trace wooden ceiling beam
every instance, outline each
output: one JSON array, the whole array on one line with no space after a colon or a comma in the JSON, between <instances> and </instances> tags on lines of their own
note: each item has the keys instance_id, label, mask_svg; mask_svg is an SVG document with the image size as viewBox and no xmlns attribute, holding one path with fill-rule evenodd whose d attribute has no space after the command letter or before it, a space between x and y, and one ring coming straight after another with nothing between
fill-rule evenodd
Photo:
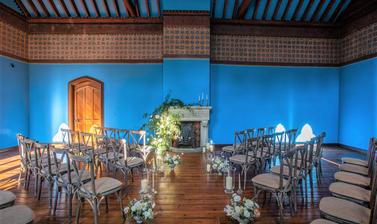
<instances>
[{"instance_id":1,"label":"wooden ceiling beam","mask_svg":"<svg viewBox=\"0 0 377 224\"><path fill-rule=\"evenodd\" d=\"M124 5L130 17L136 17L137 13L136 14L136 9L135 9L130 1L131 0L124 0L123 3L124 1Z\"/></svg>"},{"instance_id":2,"label":"wooden ceiling beam","mask_svg":"<svg viewBox=\"0 0 377 224\"><path fill-rule=\"evenodd\" d=\"M311 22L315 22L317 17L323 6L326 1L325 0L321 0L317 6L310 20Z\"/></svg>"},{"instance_id":3,"label":"wooden ceiling beam","mask_svg":"<svg viewBox=\"0 0 377 224\"><path fill-rule=\"evenodd\" d=\"M344 11L340 12L340 13L336 22L342 22L340 23L348 22L367 14L377 9L377 0L359 0L357 1L351 1L351 2Z\"/></svg>"},{"instance_id":4,"label":"wooden ceiling beam","mask_svg":"<svg viewBox=\"0 0 377 224\"><path fill-rule=\"evenodd\" d=\"M274 12L272 18L274 20L275 20L278 12L279 11L281 6L282 0L278 0L277 5L275 7Z\"/></svg>"},{"instance_id":5,"label":"wooden ceiling beam","mask_svg":"<svg viewBox=\"0 0 377 224\"><path fill-rule=\"evenodd\" d=\"M223 18L227 17L226 16L226 13L228 4L228 0L224 0L223 10L222 17Z\"/></svg>"},{"instance_id":6,"label":"wooden ceiling beam","mask_svg":"<svg viewBox=\"0 0 377 224\"><path fill-rule=\"evenodd\" d=\"M71 15L64 1L65 0L60 0L60 2L59 0L60 4L62 7L65 13L68 17L71 17Z\"/></svg>"},{"instance_id":7,"label":"wooden ceiling beam","mask_svg":"<svg viewBox=\"0 0 377 224\"><path fill-rule=\"evenodd\" d=\"M160 0L156 0L158 11L158 17L162 16L161 15L161 5L160 7L161 3L160 5Z\"/></svg>"},{"instance_id":8,"label":"wooden ceiling beam","mask_svg":"<svg viewBox=\"0 0 377 224\"><path fill-rule=\"evenodd\" d=\"M335 10L331 16L329 20L331 22L335 22L335 21L337 18L340 11L343 7L346 1L347 0L340 0L340 1L336 7Z\"/></svg>"},{"instance_id":9,"label":"wooden ceiling beam","mask_svg":"<svg viewBox=\"0 0 377 224\"><path fill-rule=\"evenodd\" d=\"M305 0L299 0L299 1L298 5L297 5L293 15L292 19L296 19L298 15L298 13L302 7L302 5L304 1Z\"/></svg>"},{"instance_id":10,"label":"wooden ceiling beam","mask_svg":"<svg viewBox=\"0 0 377 224\"><path fill-rule=\"evenodd\" d=\"M211 8L212 6L212 16L211 14L212 18L215 18L216 2L216 0L213 0L212 3Z\"/></svg>"},{"instance_id":11,"label":"wooden ceiling beam","mask_svg":"<svg viewBox=\"0 0 377 224\"><path fill-rule=\"evenodd\" d=\"M267 15L271 2L271 0L267 0L267 2L263 13L262 18L264 20L266 20Z\"/></svg>"},{"instance_id":12,"label":"wooden ceiling beam","mask_svg":"<svg viewBox=\"0 0 377 224\"><path fill-rule=\"evenodd\" d=\"M51 7L53 10L56 16L59 17L61 16L57 8L56 7L56 6L53 0L49 0L49 5L50 3Z\"/></svg>"},{"instance_id":13,"label":"wooden ceiling beam","mask_svg":"<svg viewBox=\"0 0 377 224\"><path fill-rule=\"evenodd\" d=\"M150 17L151 17L150 7L149 4L149 0L145 0L145 3L147 12L147 16Z\"/></svg>"},{"instance_id":14,"label":"wooden ceiling beam","mask_svg":"<svg viewBox=\"0 0 377 224\"><path fill-rule=\"evenodd\" d=\"M91 15L90 14L85 0L82 0L80 1L83 6L85 12L87 16L87 17L91 17Z\"/></svg>"},{"instance_id":15,"label":"wooden ceiling beam","mask_svg":"<svg viewBox=\"0 0 377 224\"><path fill-rule=\"evenodd\" d=\"M243 19L245 16L252 0L243 0L243 1L238 9L238 10L237 14L238 18Z\"/></svg>"},{"instance_id":16,"label":"wooden ceiling beam","mask_svg":"<svg viewBox=\"0 0 377 224\"><path fill-rule=\"evenodd\" d=\"M139 17L140 17L140 13L139 0L133 0L134 6L134 11L136 12L136 16ZM127 1L131 1L129 0L124 0Z\"/></svg>"},{"instance_id":17,"label":"wooden ceiling beam","mask_svg":"<svg viewBox=\"0 0 377 224\"><path fill-rule=\"evenodd\" d=\"M36 17L41 17L41 15L35 5L33 1L34 0L28 0L28 4L29 4L33 12Z\"/></svg>"},{"instance_id":18,"label":"wooden ceiling beam","mask_svg":"<svg viewBox=\"0 0 377 224\"><path fill-rule=\"evenodd\" d=\"M312 6L314 2L314 0L309 0L309 2L306 7L304 12L301 18L302 21L305 21L306 17L307 17L308 13L312 7Z\"/></svg>"},{"instance_id":19,"label":"wooden ceiling beam","mask_svg":"<svg viewBox=\"0 0 377 224\"><path fill-rule=\"evenodd\" d=\"M70 0L70 2L74 10L76 15L78 16L76 17L81 17L81 15L74 0Z\"/></svg>"},{"instance_id":20,"label":"wooden ceiling beam","mask_svg":"<svg viewBox=\"0 0 377 224\"><path fill-rule=\"evenodd\" d=\"M102 0L102 4L103 4L105 9L106 17L110 17L111 16L110 13L109 9L108 2L107 0Z\"/></svg>"},{"instance_id":21,"label":"wooden ceiling beam","mask_svg":"<svg viewBox=\"0 0 377 224\"><path fill-rule=\"evenodd\" d=\"M95 0L91 0L91 5L92 3L96 16L97 17L101 17L99 9L96 1Z\"/></svg>"},{"instance_id":22,"label":"wooden ceiling beam","mask_svg":"<svg viewBox=\"0 0 377 224\"><path fill-rule=\"evenodd\" d=\"M235 0L234 3L232 15L233 20L235 17L236 19L237 13L239 2L238 0Z\"/></svg>"},{"instance_id":23,"label":"wooden ceiling beam","mask_svg":"<svg viewBox=\"0 0 377 224\"><path fill-rule=\"evenodd\" d=\"M330 1L325 10L319 19L319 22L324 22L324 19L328 16L329 12L332 8L335 2L334 0L330 0Z\"/></svg>"},{"instance_id":24,"label":"wooden ceiling beam","mask_svg":"<svg viewBox=\"0 0 377 224\"><path fill-rule=\"evenodd\" d=\"M43 1L44 0L38 0L38 4L40 5L42 9L44 14L48 17L50 17L51 16L48 10Z\"/></svg>"},{"instance_id":25,"label":"wooden ceiling beam","mask_svg":"<svg viewBox=\"0 0 377 224\"><path fill-rule=\"evenodd\" d=\"M25 6L22 2L21 0L15 0L15 1L17 5L20 9L23 14L27 17L31 17L30 13L28 11Z\"/></svg>"},{"instance_id":26,"label":"wooden ceiling beam","mask_svg":"<svg viewBox=\"0 0 377 224\"><path fill-rule=\"evenodd\" d=\"M254 9L252 19L255 20L256 20L256 17L260 3L261 0L256 0L255 8Z\"/></svg>"},{"instance_id":27,"label":"wooden ceiling beam","mask_svg":"<svg viewBox=\"0 0 377 224\"><path fill-rule=\"evenodd\" d=\"M115 6L114 9L115 7L116 16L119 17L120 17L120 12L119 5L117 0L113 0L114 6Z\"/></svg>"},{"instance_id":28,"label":"wooden ceiling beam","mask_svg":"<svg viewBox=\"0 0 377 224\"><path fill-rule=\"evenodd\" d=\"M288 0L288 1L282 16L281 19L282 20L287 19L287 17L286 19L287 15L292 3L292 0Z\"/></svg>"}]
</instances>

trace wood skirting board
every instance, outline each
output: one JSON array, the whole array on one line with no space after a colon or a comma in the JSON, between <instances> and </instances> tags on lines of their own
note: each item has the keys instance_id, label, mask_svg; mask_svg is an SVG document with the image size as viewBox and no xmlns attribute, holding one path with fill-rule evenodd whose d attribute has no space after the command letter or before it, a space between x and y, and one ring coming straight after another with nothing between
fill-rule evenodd
<instances>
[{"instance_id":1,"label":"wood skirting board","mask_svg":"<svg viewBox=\"0 0 377 224\"><path fill-rule=\"evenodd\" d=\"M11 151L17 151L18 147L19 146L13 146L11 147L0 149L0 153L3 153Z\"/></svg>"}]
</instances>

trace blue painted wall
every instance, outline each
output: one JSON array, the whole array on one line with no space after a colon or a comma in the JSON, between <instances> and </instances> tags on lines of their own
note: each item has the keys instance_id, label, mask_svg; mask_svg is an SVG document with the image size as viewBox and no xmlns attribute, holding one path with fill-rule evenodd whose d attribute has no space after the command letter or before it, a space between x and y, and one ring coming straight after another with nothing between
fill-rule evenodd
<instances>
[{"instance_id":1,"label":"blue painted wall","mask_svg":"<svg viewBox=\"0 0 377 224\"><path fill-rule=\"evenodd\" d=\"M317 134L322 131L326 131L328 135L326 139L327 143L336 143L338 138L339 73L338 68L296 67L259 66L217 65L213 64L211 68L211 100L213 108L210 124L211 136L215 143L232 143L233 139L232 135L235 129L239 130L252 127L258 127L275 126L280 123L287 128L297 128L301 129L305 123L310 124L315 134Z\"/></svg>"},{"instance_id":2,"label":"blue painted wall","mask_svg":"<svg viewBox=\"0 0 377 224\"><path fill-rule=\"evenodd\" d=\"M339 143L367 150L369 138L373 136L377 136L377 88L377 57L342 67L340 70L340 111L339 124L340 128L339 135Z\"/></svg>"},{"instance_id":3,"label":"blue painted wall","mask_svg":"<svg viewBox=\"0 0 377 224\"><path fill-rule=\"evenodd\" d=\"M172 98L177 98L188 104L197 104L199 95L203 95L205 99L207 94L210 99L209 93L210 85L210 63L209 59L171 59L165 58L163 62L163 96L170 94Z\"/></svg>"},{"instance_id":4,"label":"blue painted wall","mask_svg":"<svg viewBox=\"0 0 377 224\"><path fill-rule=\"evenodd\" d=\"M104 124L109 127L130 128L138 129L143 123L143 113L150 112L162 102L162 64L29 64L30 84L30 136L41 141L50 141L62 123L68 123L68 113L67 109L68 105L68 82L82 76L90 76L104 82Z\"/></svg>"},{"instance_id":5,"label":"blue painted wall","mask_svg":"<svg viewBox=\"0 0 377 224\"><path fill-rule=\"evenodd\" d=\"M29 134L28 113L29 104L28 103L29 99L28 94L29 85L28 80L28 64L15 60L6 57L0 56L0 149L5 148L12 147L17 145L16 136L17 133Z\"/></svg>"}]
</instances>

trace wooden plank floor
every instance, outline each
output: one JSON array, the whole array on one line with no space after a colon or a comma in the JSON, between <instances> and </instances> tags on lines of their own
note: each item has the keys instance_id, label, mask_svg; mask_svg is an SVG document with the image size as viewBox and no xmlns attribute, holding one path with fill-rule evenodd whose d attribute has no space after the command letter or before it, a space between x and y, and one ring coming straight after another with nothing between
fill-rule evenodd
<instances>
[{"instance_id":1,"label":"wooden plank floor","mask_svg":"<svg viewBox=\"0 0 377 224\"><path fill-rule=\"evenodd\" d=\"M223 178L215 174L209 175L205 171L205 161L202 153L188 154L183 155L181 164L173 174L167 169L164 175L157 178L156 214L154 223L230 223L229 219L226 218L223 211L224 206L229 200L229 195L224 194L223 185ZM24 190L22 187L18 187L19 164L19 158L15 151L0 153L0 189L13 191L17 196L16 204L25 204L32 208L36 215L35 223L67 223L67 204L63 194L58 203L58 210L55 216L51 215L51 211L48 205L48 189L45 185L42 192L42 197L40 201L34 198L34 183L32 178L29 191ZM329 195L328 188L329 184L334 181L333 174L337 171L337 167L336 163L340 163L340 158L344 156L351 156L362 158L364 156L354 152L332 147L325 147L323 165L323 177L321 183L314 182L311 187L308 181L308 190L309 196L306 202L302 202L300 196L298 202L298 213L293 216L290 215L288 206L285 210L285 223L308 223L312 220L319 217L318 203L321 197ZM109 199L109 212L105 213L105 206L101 204L101 212L99 218L100 223L122 223L119 205L114 197ZM256 223L277 223L278 212L276 204L273 199L270 203L268 199L262 210L261 216ZM137 197L137 193L140 188L140 182L137 176L134 181L128 187L128 194L124 199L125 204L131 199ZM85 204L81 213L80 223L92 223L92 213L89 205ZM253 197L251 182L247 183L246 197ZM76 209L75 201L72 208ZM124 179L119 175L118 179Z\"/></svg>"}]
</instances>

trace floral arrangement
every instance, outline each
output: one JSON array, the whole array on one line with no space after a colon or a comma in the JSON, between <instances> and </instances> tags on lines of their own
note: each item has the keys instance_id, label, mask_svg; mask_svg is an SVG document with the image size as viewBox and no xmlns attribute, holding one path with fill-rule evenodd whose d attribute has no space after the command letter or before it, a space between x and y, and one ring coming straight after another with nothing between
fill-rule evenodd
<instances>
[{"instance_id":1,"label":"floral arrangement","mask_svg":"<svg viewBox=\"0 0 377 224\"><path fill-rule=\"evenodd\" d=\"M139 200L134 199L129 202L128 206L124 209L124 213L127 214L128 217L132 217L136 222L137 223L152 223L153 221L153 210L155 206L154 202L152 201L152 197L148 195L145 195Z\"/></svg>"},{"instance_id":2,"label":"floral arrangement","mask_svg":"<svg viewBox=\"0 0 377 224\"><path fill-rule=\"evenodd\" d=\"M228 171L230 167L230 164L228 160L220 156L216 156L212 159L211 164L212 162L212 170L216 171L220 174Z\"/></svg>"},{"instance_id":3,"label":"floral arrangement","mask_svg":"<svg viewBox=\"0 0 377 224\"><path fill-rule=\"evenodd\" d=\"M224 211L227 216L237 221L241 224L246 224L252 222L254 222L256 218L260 217L260 213L259 206L255 201L245 198L245 196L242 200L240 195L236 194L236 193L232 195L231 203L230 204L225 206Z\"/></svg>"},{"instance_id":4,"label":"floral arrangement","mask_svg":"<svg viewBox=\"0 0 377 224\"><path fill-rule=\"evenodd\" d=\"M173 168L181 163L181 157L178 155L173 155L173 156L169 154L167 154L164 159L164 163L168 165L171 169L175 169Z\"/></svg>"},{"instance_id":5,"label":"floral arrangement","mask_svg":"<svg viewBox=\"0 0 377 224\"><path fill-rule=\"evenodd\" d=\"M177 99L170 99L170 96L168 95L160 106L155 109L153 113L149 115L145 113L144 117L149 117L149 121L142 126L148 128L151 135L149 141L152 147L156 148L158 156L163 156L167 150L169 150L172 144L172 141L178 138L181 134L180 129L181 124L180 119L180 115L172 113L169 109L173 107L178 108L182 108L186 105L181 101Z\"/></svg>"}]
</instances>

